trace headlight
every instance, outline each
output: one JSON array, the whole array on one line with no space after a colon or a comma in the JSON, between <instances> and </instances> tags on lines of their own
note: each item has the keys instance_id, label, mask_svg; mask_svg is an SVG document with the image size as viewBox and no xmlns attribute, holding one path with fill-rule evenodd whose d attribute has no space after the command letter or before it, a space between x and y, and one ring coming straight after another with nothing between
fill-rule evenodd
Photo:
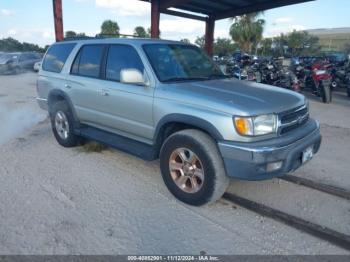
<instances>
[{"instance_id":1,"label":"headlight","mask_svg":"<svg viewBox=\"0 0 350 262\"><path fill-rule=\"evenodd\" d=\"M277 131L277 116L273 114L268 114L270 115L264 115L253 117L235 117L234 120L235 127L237 131L240 135L247 136L258 136L276 133Z\"/></svg>"}]
</instances>

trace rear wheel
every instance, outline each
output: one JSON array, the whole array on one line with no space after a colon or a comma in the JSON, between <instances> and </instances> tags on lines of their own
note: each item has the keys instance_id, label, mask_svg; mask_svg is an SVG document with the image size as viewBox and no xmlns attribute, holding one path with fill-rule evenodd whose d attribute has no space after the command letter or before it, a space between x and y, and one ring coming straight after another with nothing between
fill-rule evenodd
<instances>
[{"instance_id":1,"label":"rear wheel","mask_svg":"<svg viewBox=\"0 0 350 262\"><path fill-rule=\"evenodd\" d=\"M73 129L74 120L70 109L66 101L59 101L52 105L50 112L51 124L54 136L59 144L65 147L73 147L79 145L79 137L74 134Z\"/></svg>"},{"instance_id":2,"label":"rear wheel","mask_svg":"<svg viewBox=\"0 0 350 262\"><path fill-rule=\"evenodd\" d=\"M347 89L347 96L350 97L350 86L348 86Z\"/></svg>"},{"instance_id":3,"label":"rear wheel","mask_svg":"<svg viewBox=\"0 0 350 262\"><path fill-rule=\"evenodd\" d=\"M213 202L217 200L223 195L229 184L229 179L226 175L224 165L216 144L210 136L198 130L184 130L171 135L163 144L160 154L160 164L162 176L165 183L170 192L178 199L188 204L198 206Z\"/></svg>"}]
</instances>

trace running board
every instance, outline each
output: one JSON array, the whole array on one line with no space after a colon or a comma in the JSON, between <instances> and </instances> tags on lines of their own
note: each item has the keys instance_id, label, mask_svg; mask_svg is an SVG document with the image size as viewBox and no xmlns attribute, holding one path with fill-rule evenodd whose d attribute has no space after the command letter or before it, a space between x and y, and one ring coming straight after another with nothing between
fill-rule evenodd
<instances>
[{"instance_id":1,"label":"running board","mask_svg":"<svg viewBox=\"0 0 350 262\"><path fill-rule=\"evenodd\" d=\"M108 132L103 130L88 126L84 126L77 130L76 129L76 133L85 138L96 141L103 144L114 148L133 155L138 157L144 160L150 161L154 160L158 158L157 153L154 146L150 145L128 138Z\"/></svg>"}]
</instances>

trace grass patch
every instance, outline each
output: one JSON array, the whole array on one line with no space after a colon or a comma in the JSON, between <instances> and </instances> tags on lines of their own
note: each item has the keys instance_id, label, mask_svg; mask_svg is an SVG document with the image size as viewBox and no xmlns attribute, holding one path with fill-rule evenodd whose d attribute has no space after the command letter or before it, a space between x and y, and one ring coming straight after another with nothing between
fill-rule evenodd
<instances>
[{"instance_id":1,"label":"grass patch","mask_svg":"<svg viewBox=\"0 0 350 262\"><path fill-rule=\"evenodd\" d=\"M96 142L95 141L91 141L86 143L81 147L80 146L80 151L87 153L95 153L93 152L99 153L107 149L107 146L104 145Z\"/></svg>"}]
</instances>

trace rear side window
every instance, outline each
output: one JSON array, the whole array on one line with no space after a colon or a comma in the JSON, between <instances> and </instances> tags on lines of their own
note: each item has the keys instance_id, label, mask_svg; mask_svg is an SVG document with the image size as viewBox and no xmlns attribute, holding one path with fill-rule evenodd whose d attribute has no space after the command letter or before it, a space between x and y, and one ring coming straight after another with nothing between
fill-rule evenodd
<instances>
[{"instance_id":1,"label":"rear side window","mask_svg":"<svg viewBox=\"0 0 350 262\"><path fill-rule=\"evenodd\" d=\"M42 69L46 71L55 72L60 73L68 57L76 44L74 43L67 43L65 44L59 44L51 46L46 55L43 62Z\"/></svg>"},{"instance_id":2,"label":"rear side window","mask_svg":"<svg viewBox=\"0 0 350 262\"><path fill-rule=\"evenodd\" d=\"M134 48L130 46L126 45L111 45L108 52L107 62L106 69L106 79L116 81L120 81L120 71L123 69L138 69L142 74L144 70L144 66L138 54Z\"/></svg>"},{"instance_id":3,"label":"rear side window","mask_svg":"<svg viewBox=\"0 0 350 262\"><path fill-rule=\"evenodd\" d=\"M79 53L75 59L74 63L72 67L71 73L77 75L89 77L98 78L100 75L101 62L103 55L105 45L86 45L81 48L81 49Z\"/></svg>"}]
</instances>

